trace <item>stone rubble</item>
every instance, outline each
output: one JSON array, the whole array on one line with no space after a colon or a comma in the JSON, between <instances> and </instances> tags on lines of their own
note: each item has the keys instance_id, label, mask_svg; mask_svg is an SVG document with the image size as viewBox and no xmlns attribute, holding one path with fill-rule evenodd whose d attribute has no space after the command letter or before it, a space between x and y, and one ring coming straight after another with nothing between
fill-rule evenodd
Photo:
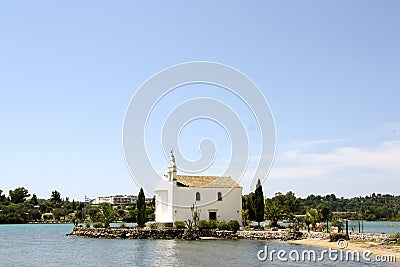
<instances>
[{"instance_id":1,"label":"stone rubble","mask_svg":"<svg viewBox=\"0 0 400 267\"><path fill-rule=\"evenodd\" d=\"M223 230L214 230L210 229L196 230L170 228L160 229L139 229L135 227L125 227L95 228L75 227L68 236L73 236L93 238L127 239L178 239L195 240L204 237L223 239L246 239L269 240L278 240L311 239L329 239L330 235L329 233L317 232L308 232L304 231L298 232L293 232L285 230L274 231L270 230L240 230L235 233L231 231ZM349 233L349 240L379 242L387 242L391 237L387 234L355 233Z\"/></svg>"},{"instance_id":2,"label":"stone rubble","mask_svg":"<svg viewBox=\"0 0 400 267\"><path fill-rule=\"evenodd\" d=\"M118 227L102 228L92 228L76 227L66 236L74 236L92 238L128 239L181 239L192 240L199 239L202 237L207 237L223 239L251 239L268 240L272 239L277 240L290 240L303 238L303 235L300 231L295 233L287 231L239 231L235 233L227 230L215 230L207 229L199 230L177 229L173 228L167 229L158 229L154 230L146 229L140 229L133 227L128 227L122 228Z\"/></svg>"}]
</instances>

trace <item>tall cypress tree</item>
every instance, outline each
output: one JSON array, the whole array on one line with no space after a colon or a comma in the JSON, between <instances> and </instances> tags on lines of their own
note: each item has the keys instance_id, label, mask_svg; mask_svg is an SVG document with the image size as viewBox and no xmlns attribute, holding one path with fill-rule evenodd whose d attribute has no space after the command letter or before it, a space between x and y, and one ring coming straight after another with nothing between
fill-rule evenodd
<instances>
[{"instance_id":1,"label":"tall cypress tree","mask_svg":"<svg viewBox=\"0 0 400 267\"><path fill-rule=\"evenodd\" d=\"M139 227L144 227L146 220L146 209L145 196L142 188L141 188L138 196L137 205L138 212L137 215L137 222Z\"/></svg>"},{"instance_id":2,"label":"tall cypress tree","mask_svg":"<svg viewBox=\"0 0 400 267\"><path fill-rule=\"evenodd\" d=\"M258 223L258 226L260 226L260 222L263 221L264 221L264 199L262 187L260 180L258 179L255 191L254 198L254 205L255 215L255 219Z\"/></svg>"},{"instance_id":3,"label":"tall cypress tree","mask_svg":"<svg viewBox=\"0 0 400 267\"><path fill-rule=\"evenodd\" d=\"M36 194L33 194L31 199L31 203L34 205L38 205L38 200ZM0 197L1 199L1 195Z\"/></svg>"}]
</instances>

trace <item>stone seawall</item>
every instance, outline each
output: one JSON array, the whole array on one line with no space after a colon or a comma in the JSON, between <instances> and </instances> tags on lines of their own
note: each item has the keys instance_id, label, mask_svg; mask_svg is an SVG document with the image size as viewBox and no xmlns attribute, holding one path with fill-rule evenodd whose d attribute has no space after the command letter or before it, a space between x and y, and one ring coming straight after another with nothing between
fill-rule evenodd
<instances>
[{"instance_id":1,"label":"stone seawall","mask_svg":"<svg viewBox=\"0 0 400 267\"><path fill-rule=\"evenodd\" d=\"M268 240L281 240L285 241L287 240L302 239L304 235L300 232L279 231L253 231L249 230L251 231L238 231L236 234L239 239L247 239Z\"/></svg>"},{"instance_id":2,"label":"stone seawall","mask_svg":"<svg viewBox=\"0 0 400 267\"><path fill-rule=\"evenodd\" d=\"M93 228L75 227L70 234L66 234L69 236L75 236L91 238L100 238L123 239L188 239L190 240L199 239L203 237L225 239L248 239L271 240L281 240L302 239L302 233L294 233L286 231L239 231L235 233L231 231L223 230L225 231L213 230L198 230L176 229L162 229L152 230L148 229L126 228L113 227L109 228Z\"/></svg>"},{"instance_id":3,"label":"stone seawall","mask_svg":"<svg viewBox=\"0 0 400 267\"><path fill-rule=\"evenodd\" d=\"M66 235L93 238L127 239L180 239L193 240L203 238L234 239L245 239L268 240L283 240L281 241L300 239L329 239L330 235L331 234L319 232L303 232L275 231L268 230L260 231L256 231L252 230L248 231L242 230L235 233L231 231L207 230L208 229L199 230L177 229L171 228L151 230L126 227L126 228L115 227L107 228L93 228L75 227L72 232ZM349 239L357 241L362 240L377 242L384 242L389 240L389 235L385 234L353 233L349 233Z\"/></svg>"},{"instance_id":4,"label":"stone seawall","mask_svg":"<svg viewBox=\"0 0 400 267\"><path fill-rule=\"evenodd\" d=\"M349 239L352 240L361 241L361 240L365 241L380 242L384 242L390 239L390 235L386 234L381 234L363 233L349 233Z\"/></svg>"},{"instance_id":5,"label":"stone seawall","mask_svg":"<svg viewBox=\"0 0 400 267\"><path fill-rule=\"evenodd\" d=\"M302 232L302 238L307 239L328 239L330 238L330 234L329 233L319 232L315 232L309 231L311 232L303 231Z\"/></svg>"},{"instance_id":6,"label":"stone seawall","mask_svg":"<svg viewBox=\"0 0 400 267\"><path fill-rule=\"evenodd\" d=\"M125 238L132 239L184 239L185 229L171 229L155 230L151 230L131 228L119 228L115 227L107 228L93 228L75 227L72 232L67 235L74 236L93 238L111 238L116 239L120 238L127 239Z\"/></svg>"},{"instance_id":7,"label":"stone seawall","mask_svg":"<svg viewBox=\"0 0 400 267\"><path fill-rule=\"evenodd\" d=\"M384 242L390 239L390 235L386 234L363 233L354 232L353 233L349 233L349 240L360 241L361 241L382 242ZM306 239L327 239L331 238L329 233L317 232L302 232L302 237Z\"/></svg>"}]
</instances>

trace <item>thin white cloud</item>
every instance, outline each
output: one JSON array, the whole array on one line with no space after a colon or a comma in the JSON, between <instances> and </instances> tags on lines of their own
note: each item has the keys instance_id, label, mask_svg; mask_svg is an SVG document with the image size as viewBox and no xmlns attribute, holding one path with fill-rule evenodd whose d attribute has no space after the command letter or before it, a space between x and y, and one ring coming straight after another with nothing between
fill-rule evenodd
<instances>
[{"instance_id":1,"label":"thin white cloud","mask_svg":"<svg viewBox=\"0 0 400 267\"><path fill-rule=\"evenodd\" d=\"M383 177L393 175L400 175L400 140L382 142L380 145L373 147L354 147L348 146L335 148L325 153L311 153L298 149L287 151L279 154L277 165L270 173L271 178L282 178L286 179L305 178L315 178L341 171L347 171L368 172L372 170L381 173Z\"/></svg>"},{"instance_id":2,"label":"thin white cloud","mask_svg":"<svg viewBox=\"0 0 400 267\"><path fill-rule=\"evenodd\" d=\"M379 180L386 181L391 183L396 180L396 177L400 177L400 140L386 141L374 146L345 146L346 139L319 139L321 140L301 141L292 142L290 149L282 152L277 151L275 161L268 176L267 180L282 181L287 181L281 184L281 187L296 191L296 188L301 191L302 186L312 187L318 192L325 192L326 185L315 181L336 181L333 183L329 182L329 188L335 192L340 192L342 186L357 180L363 179L368 181L368 183L364 183L361 191L369 191L371 186ZM231 169L230 175L237 180L242 178L239 182L243 187L245 192L249 192L255 189L250 185L254 178L261 178L254 175L259 162L267 169L266 159L260 159L260 156L253 155L247 159L249 160L249 165L243 176L242 170L235 168ZM221 165L215 164L212 174L223 174L226 169L226 165L222 164ZM271 183L269 181L266 186Z\"/></svg>"},{"instance_id":3,"label":"thin white cloud","mask_svg":"<svg viewBox=\"0 0 400 267\"><path fill-rule=\"evenodd\" d=\"M297 140L292 143L295 147L302 148L310 147L316 145L324 144L337 143L348 141L345 139L317 139L315 140Z\"/></svg>"}]
</instances>

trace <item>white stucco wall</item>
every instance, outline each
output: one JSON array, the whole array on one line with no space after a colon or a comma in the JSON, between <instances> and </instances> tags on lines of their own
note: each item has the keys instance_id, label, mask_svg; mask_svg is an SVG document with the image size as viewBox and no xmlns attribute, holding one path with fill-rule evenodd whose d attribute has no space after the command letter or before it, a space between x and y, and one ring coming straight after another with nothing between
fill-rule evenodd
<instances>
[{"instance_id":1,"label":"white stucco wall","mask_svg":"<svg viewBox=\"0 0 400 267\"><path fill-rule=\"evenodd\" d=\"M173 222L173 205L172 207L173 199L173 191L174 183L162 180L158 185L155 191L156 197L155 218L156 222L167 223Z\"/></svg>"},{"instance_id":2,"label":"white stucco wall","mask_svg":"<svg viewBox=\"0 0 400 267\"><path fill-rule=\"evenodd\" d=\"M200 220L209 220L209 212L212 211L216 212L218 222L219 221L225 221L236 220L241 224L241 212L242 188L235 188L231 190L230 188L201 188L177 187L174 193L174 200L175 207L173 207L174 211L174 215L173 217L174 221L184 221L192 217L190 206L195 203L200 214ZM222 201L217 200L218 191L222 193ZM196 193L200 192L200 201L196 201ZM181 206L187 206L185 207L179 207Z\"/></svg>"},{"instance_id":3,"label":"white stucco wall","mask_svg":"<svg viewBox=\"0 0 400 267\"><path fill-rule=\"evenodd\" d=\"M156 191L156 222L166 222L185 221L192 218L190 206L195 203L200 214L200 220L209 220L209 212L212 211L216 212L218 222L219 221L225 221L236 220L241 224L242 191L242 188L206 188L178 187L169 182L169 186L159 187ZM217 195L220 191L222 195L222 201L217 201ZM200 201L196 201L196 193L200 192ZM174 205L163 204L161 200L165 202L173 203ZM165 198L167 194L165 190L168 190L168 199Z\"/></svg>"}]
</instances>

